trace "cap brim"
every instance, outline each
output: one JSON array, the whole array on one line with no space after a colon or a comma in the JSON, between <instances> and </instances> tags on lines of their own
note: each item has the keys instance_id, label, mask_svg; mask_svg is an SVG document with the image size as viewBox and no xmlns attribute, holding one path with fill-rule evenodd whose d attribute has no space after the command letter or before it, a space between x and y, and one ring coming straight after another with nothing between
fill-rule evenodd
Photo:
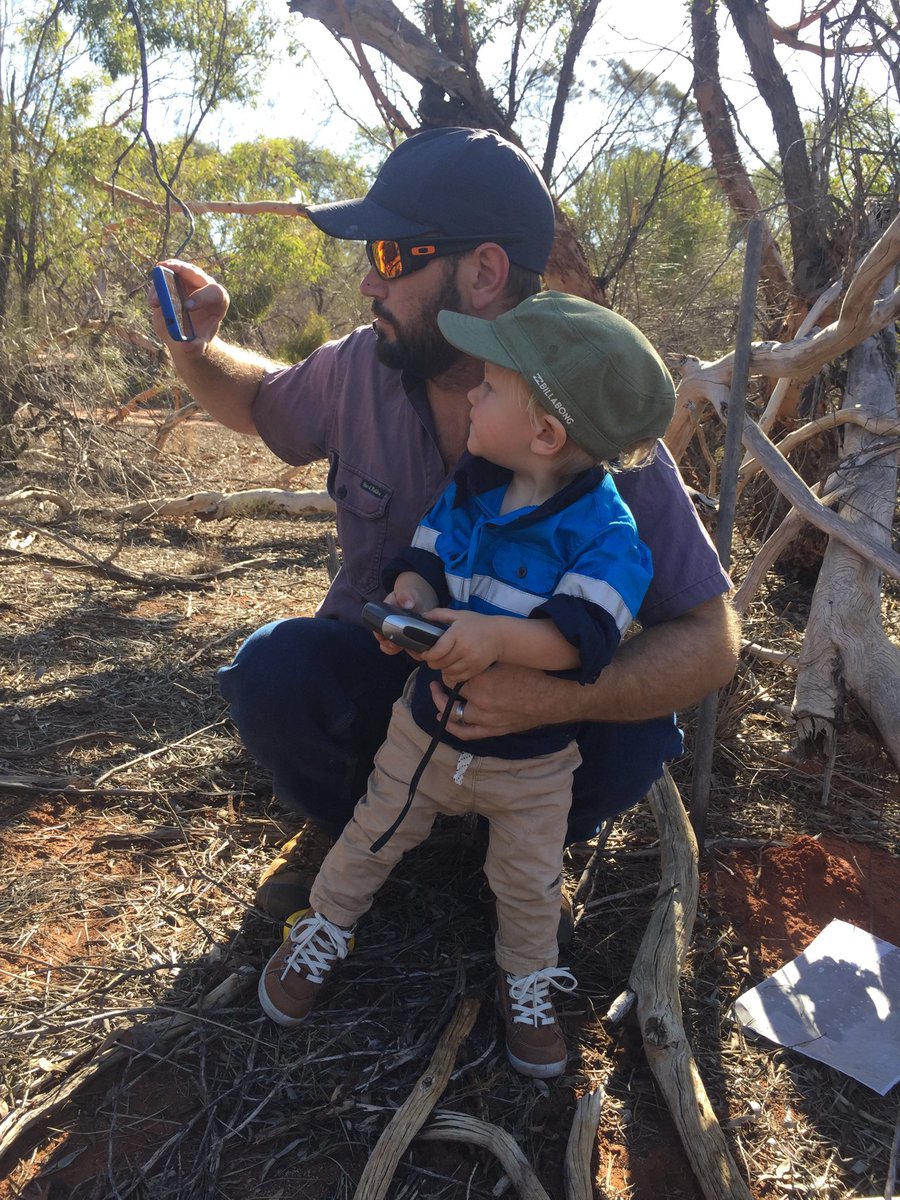
<instances>
[{"instance_id":1,"label":"cap brim","mask_svg":"<svg viewBox=\"0 0 900 1200\"><path fill-rule=\"evenodd\" d=\"M341 239L368 241L385 238L400 238L418 235L434 231L428 227L391 212L367 197L357 199L312 206L307 209L307 215L317 227L330 236Z\"/></svg>"},{"instance_id":2,"label":"cap brim","mask_svg":"<svg viewBox=\"0 0 900 1200\"><path fill-rule=\"evenodd\" d=\"M438 315L438 325L446 340L463 352L473 357L517 372L520 368L497 337L492 322L482 319L442 309Z\"/></svg>"}]
</instances>

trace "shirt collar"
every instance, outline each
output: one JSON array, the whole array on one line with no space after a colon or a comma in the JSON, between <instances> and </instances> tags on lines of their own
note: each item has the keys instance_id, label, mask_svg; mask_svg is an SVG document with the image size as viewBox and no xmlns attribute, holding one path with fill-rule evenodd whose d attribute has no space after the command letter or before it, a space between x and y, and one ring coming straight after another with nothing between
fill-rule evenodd
<instances>
[{"instance_id":1,"label":"shirt collar","mask_svg":"<svg viewBox=\"0 0 900 1200\"><path fill-rule=\"evenodd\" d=\"M460 461L454 476L456 487L455 506L463 505L471 498L507 485L512 477L513 471L472 455L467 452ZM607 472L601 464L587 469L572 479L552 496L520 519L524 521L539 520L564 509L598 486Z\"/></svg>"}]
</instances>

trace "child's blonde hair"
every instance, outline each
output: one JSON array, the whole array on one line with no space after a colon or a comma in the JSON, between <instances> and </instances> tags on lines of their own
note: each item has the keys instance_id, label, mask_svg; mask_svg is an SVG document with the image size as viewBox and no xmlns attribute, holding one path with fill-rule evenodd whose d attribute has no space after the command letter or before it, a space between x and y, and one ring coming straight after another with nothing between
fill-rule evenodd
<instances>
[{"instance_id":1,"label":"child's blonde hair","mask_svg":"<svg viewBox=\"0 0 900 1200\"><path fill-rule=\"evenodd\" d=\"M556 463L568 474L574 475L601 463L612 472L631 470L648 465L654 458L657 445L657 438L645 438L623 448L614 460L599 460L580 446L572 437L567 435L566 443L557 456ZM496 370L504 371L514 382L514 388L530 419L536 427L542 418L550 415L534 394L524 377L519 372L495 366Z\"/></svg>"}]
</instances>

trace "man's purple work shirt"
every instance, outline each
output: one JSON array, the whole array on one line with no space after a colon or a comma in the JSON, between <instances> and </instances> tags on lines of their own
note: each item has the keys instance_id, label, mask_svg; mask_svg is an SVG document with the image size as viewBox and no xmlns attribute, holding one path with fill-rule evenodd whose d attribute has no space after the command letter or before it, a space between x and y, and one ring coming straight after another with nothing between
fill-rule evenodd
<instances>
[{"instance_id":1,"label":"man's purple work shirt","mask_svg":"<svg viewBox=\"0 0 900 1200\"><path fill-rule=\"evenodd\" d=\"M259 434L274 453L290 464L299 465L325 458L329 459L328 490L337 505L337 529L344 562L317 614L358 622L364 602L383 599L382 569L410 540L420 517L430 507L452 474L444 471L423 384L378 363L373 330L367 326L316 350L302 363L264 376L252 410ZM646 626L673 618L728 590L729 582L668 452L661 444L655 461L646 468L615 474L616 486L635 517L640 537L652 551L654 575L638 619Z\"/></svg>"}]
</instances>

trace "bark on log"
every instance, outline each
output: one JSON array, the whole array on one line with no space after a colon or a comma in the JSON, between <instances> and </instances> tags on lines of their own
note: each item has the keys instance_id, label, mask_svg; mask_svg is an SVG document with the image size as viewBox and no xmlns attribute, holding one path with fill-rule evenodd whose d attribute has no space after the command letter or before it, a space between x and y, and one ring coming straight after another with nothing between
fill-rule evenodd
<instances>
[{"instance_id":1,"label":"bark on log","mask_svg":"<svg viewBox=\"0 0 900 1200\"><path fill-rule=\"evenodd\" d=\"M605 1093L601 1087L579 1097L568 1141L564 1164L564 1176L566 1200L591 1200L593 1193L592 1153L596 1140L602 1106Z\"/></svg>"},{"instance_id":2,"label":"bark on log","mask_svg":"<svg viewBox=\"0 0 900 1200\"><path fill-rule=\"evenodd\" d=\"M842 541L830 540L819 575L803 644L792 711L798 720L797 732L800 752L808 755L830 745L842 711L845 687L854 694L877 725L886 749L900 769L900 648L887 637L881 625L881 579L875 565ZM897 495L897 455L865 457L867 451L878 446L878 438L857 425L849 425L845 434L845 452L864 456L851 473L842 469L843 482L852 486L841 508L841 520L870 540L889 548ZM896 380L897 356L895 329L891 326L854 349L850 355L844 406L850 408L862 404L886 420L897 420Z\"/></svg>"},{"instance_id":3,"label":"bark on log","mask_svg":"<svg viewBox=\"0 0 900 1200\"><path fill-rule=\"evenodd\" d=\"M648 798L659 829L661 852L661 880L657 900L628 981L636 996L638 1016L648 1062L669 1107L691 1165L707 1200L751 1200L749 1189L739 1173L698 1072L683 1026L678 983L693 929L699 889L697 844L677 789L667 770L652 788Z\"/></svg>"}]
</instances>

